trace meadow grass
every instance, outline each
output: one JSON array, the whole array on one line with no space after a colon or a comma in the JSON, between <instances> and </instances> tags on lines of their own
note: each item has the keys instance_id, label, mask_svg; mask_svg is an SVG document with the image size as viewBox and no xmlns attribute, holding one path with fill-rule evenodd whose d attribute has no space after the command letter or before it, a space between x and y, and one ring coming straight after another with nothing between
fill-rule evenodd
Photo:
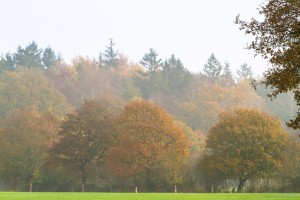
<instances>
[{"instance_id":1,"label":"meadow grass","mask_svg":"<svg viewBox=\"0 0 300 200\"><path fill-rule=\"evenodd\" d=\"M47 192L35 193L13 192L0 192L0 200L300 200L300 194L285 193L251 194L247 193L243 194L217 194L195 193L176 193L178 194L170 193L137 193L139 194L131 193L53 193Z\"/></svg>"}]
</instances>

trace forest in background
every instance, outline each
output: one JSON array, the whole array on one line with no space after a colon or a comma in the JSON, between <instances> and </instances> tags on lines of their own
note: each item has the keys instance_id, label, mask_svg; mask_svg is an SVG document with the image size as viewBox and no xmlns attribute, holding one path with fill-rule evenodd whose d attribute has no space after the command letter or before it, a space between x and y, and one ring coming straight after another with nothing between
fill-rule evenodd
<instances>
[{"instance_id":1,"label":"forest in background","mask_svg":"<svg viewBox=\"0 0 300 200\"><path fill-rule=\"evenodd\" d=\"M28 184L31 191L76 191L80 190L91 191L131 191L138 185L142 191L173 191L175 185L183 191L228 191L238 187L238 182L235 177L229 175L225 177L214 175L209 177L199 162L206 153L206 139L212 127L219 122L221 114L244 108L255 109L276 117L291 136L296 135L297 131L286 128L285 123L294 117L298 108L291 93L282 94L272 101L267 95L273 91L260 85L254 89L250 83L254 80L252 68L244 63L233 73L229 60L222 64L212 53L203 67L203 73L191 73L175 55L162 59L155 50L151 49L143 55L139 63L132 63L127 56L119 54L112 38L97 59L79 56L68 63L50 47L40 48L34 41L25 47L19 46L14 53L3 53L0 62L0 95L1 143L0 182L2 190L28 190ZM264 174L249 180L245 191L298 191L300 183L299 145L296 138L286 144L285 153L293 153L272 176ZM159 137L151 130L158 128L159 132L172 133L170 137L176 141L172 147L152 145L153 151L144 154L150 157L145 164L130 160L135 165L124 165L130 161L118 162L129 155L136 156L134 150L142 146L135 146L138 142L131 144L133 148L122 146L121 140L127 141L126 130L135 130L136 126L128 126L128 119L144 112L140 119L148 113L153 113L153 121L145 121L145 125L154 123L152 128L142 128L153 138ZM76 141L66 139L70 133L78 133L77 124L88 127L93 135L99 130L103 130L101 137L95 136L91 140L99 141L91 155L86 157L88 165L76 165L83 160L71 160L72 155L79 159L86 150L76 148L83 144L79 136ZM68 148L68 163L57 155ZM163 137L153 141L158 143L166 139ZM119 126L111 125L112 121ZM139 166L143 166L146 170L142 170ZM163 151L167 153L158 156ZM135 138L134 134L129 137Z\"/></svg>"}]
</instances>

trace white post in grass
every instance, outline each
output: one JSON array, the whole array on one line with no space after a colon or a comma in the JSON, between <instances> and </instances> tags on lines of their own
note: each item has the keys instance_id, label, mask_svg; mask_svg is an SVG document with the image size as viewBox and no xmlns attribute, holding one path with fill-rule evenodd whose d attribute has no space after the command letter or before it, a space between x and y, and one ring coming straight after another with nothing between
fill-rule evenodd
<instances>
[{"instance_id":1,"label":"white post in grass","mask_svg":"<svg viewBox=\"0 0 300 200\"><path fill-rule=\"evenodd\" d=\"M138 193L138 187L136 185L135 189L135 193Z\"/></svg>"},{"instance_id":2,"label":"white post in grass","mask_svg":"<svg viewBox=\"0 0 300 200\"><path fill-rule=\"evenodd\" d=\"M174 191L176 194L177 192L177 186L175 184Z\"/></svg>"}]
</instances>

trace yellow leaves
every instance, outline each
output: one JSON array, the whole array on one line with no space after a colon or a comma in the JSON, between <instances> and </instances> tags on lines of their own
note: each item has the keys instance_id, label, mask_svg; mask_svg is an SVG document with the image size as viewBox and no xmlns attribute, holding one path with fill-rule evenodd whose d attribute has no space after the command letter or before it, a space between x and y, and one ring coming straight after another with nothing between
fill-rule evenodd
<instances>
[{"instance_id":1,"label":"yellow leaves","mask_svg":"<svg viewBox=\"0 0 300 200\"><path fill-rule=\"evenodd\" d=\"M15 71L8 71L0 75L0 103L1 101L0 115L3 116L7 112L16 109L21 109L32 106L38 109L38 111L46 111L50 108L56 112L61 114L65 114L70 108L69 104L67 102L66 98L51 85L44 76L40 70L34 69L30 69L25 68Z\"/></svg>"},{"instance_id":2,"label":"yellow leaves","mask_svg":"<svg viewBox=\"0 0 300 200\"><path fill-rule=\"evenodd\" d=\"M223 113L220 120L209 132L207 143L207 146L212 153L205 158L210 165L211 169L207 168L212 173L219 173L212 171L216 170L225 175L233 178L238 177L242 177L246 174L253 177L260 176L274 172L274 169L278 168L281 158L282 151L285 145L285 141L288 136L282 128L280 122L276 119L268 115L257 110L243 109L237 109L229 113Z\"/></svg>"}]
</instances>

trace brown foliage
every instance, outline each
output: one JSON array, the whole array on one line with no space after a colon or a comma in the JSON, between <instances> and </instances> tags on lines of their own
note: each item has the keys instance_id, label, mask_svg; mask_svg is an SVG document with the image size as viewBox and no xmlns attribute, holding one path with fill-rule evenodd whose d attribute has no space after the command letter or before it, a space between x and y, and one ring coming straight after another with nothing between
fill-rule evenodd
<instances>
[{"instance_id":1,"label":"brown foliage","mask_svg":"<svg viewBox=\"0 0 300 200\"><path fill-rule=\"evenodd\" d=\"M80 177L82 187L82 191L84 191L84 186L93 171L92 169L98 164L103 161L105 152L112 139L112 129L113 117L106 105L100 101L90 100L84 102L81 107L77 109L72 113L67 115L65 120L62 125L59 134L61 138L59 142L52 147L51 152L51 161L64 166L68 171L73 172L73 176Z\"/></svg>"},{"instance_id":2,"label":"brown foliage","mask_svg":"<svg viewBox=\"0 0 300 200\"><path fill-rule=\"evenodd\" d=\"M35 181L40 178L41 169L46 160L47 152L53 145L57 141L60 122L60 118L56 115L50 112L39 113L35 108L29 108L22 110L17 110L11 113L9 113L2 119L0 135L1 137L1 157L2 165L4 165L4 172L7 176L6 179L20 179L31 185Z\"/></svg>"},{"instance_id":3,"label":"brown foliage","mask_svg":"<svg viewBox=\"0 0 300 200\"><path fill-rule=\"evenodd\" d=\"M146 174L146 179L153 178L148 175L164 177L166 181L176 183L180 178L180 170L185 159L188 158L189 153L188 148L188 143L183 129L175 123L173 119L165 110L154 104L140 99L136 99L126 106L122 113L118 117L116 122L117 126L117 140L112 148L110 148L106 156L109 167L116 175L124 177L133 176L140 174Z\"/></svg>"},{"instance_id":4,"label":"brown foliage","mask_svg":"<svg viewBox=\"0 0 300 200\"><path fill-rule=\"evenodd\" d=\"M246 34L254 35L254 39L250 45L248 45L248 49L254 50L256 54L260 54L264 58L269 60L273 67L268 69L264 74L265 79L259 83L266 86L270 86L274 89L270 95L271 98L275 98L280 93L285 93L291 90L295 95L295 99L300 106L300 94L299 85L300 81L299 72L299 66L300 60L299 56L300 52L300 23L299 19L300 15L300 2L297 0L268 0L266 4L262 4L259 9L259 13L264 17L262 21L260 21L253 19L248 22L241 20L238 15L235 22L240 25L240 29L245 31ZM298 109L297 116L287 124L293 128L299 128L300 117L300 113Z\"/></svg>"}]
</instances>

